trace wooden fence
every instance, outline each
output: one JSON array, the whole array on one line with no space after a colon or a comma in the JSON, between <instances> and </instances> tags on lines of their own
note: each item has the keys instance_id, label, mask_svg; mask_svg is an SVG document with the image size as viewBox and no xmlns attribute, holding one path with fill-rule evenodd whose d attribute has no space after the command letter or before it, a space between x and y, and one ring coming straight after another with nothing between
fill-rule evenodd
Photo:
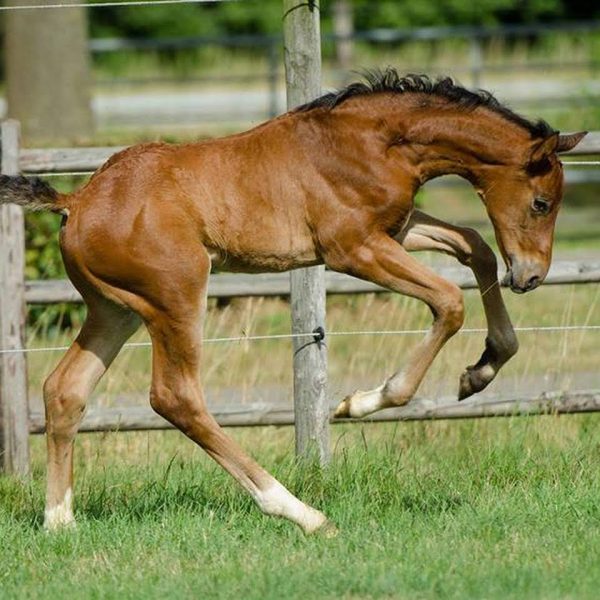
<instances>
[{"instance_id":1,"label":"wooden fence","mask_svg":"<svg viewBox=\"0 0 600 600\"><path fill-rule=\"evenodd\" d=\"M0 447L4 452L5 469L23 473L27 472L28 456L27 435L44 431L43 413L29 411L27 399L26 361L23 352L24 304L53 304L59 302L81 302L81 297L68 280L23 282L23 230L22 215L17 207L2 206L1 218L0 245L2 253L0 276L0 346L2 350L16 352L0 354ZM588 412L600 410L600 393L593 391L571 393L552 393L530 398L508 398L483 402L441 404L432 401L420 400L405 407L373 415L372 421L454 418L471 418L525 414ZM95 170L119 148L20 149L18 143L18 123L8 121L2 124L2 173L53 174L61 172L86 172ZM208 296L222 298L253 296L289 296L290 280L287 274L246 275L242 274L219 274L211 276ZM171 426L148 408L124 407L107 409L90 409L83 420L81 431L134 430L164 429ZM215 408L214 415L223 426L287 425L295 422L291 407L255 402L233 408ZM583 261L559 261L554 263L544 285L600 282L600 260ZM374 284L334 272L325 272L325 286L328 294L387 292ZM476 288L476 282L470 270L460 266L437 269L442 276L456 283L463 289ZM593 132L574 154L600 154L600 132Z\"/></svg>"},{"instance_id":2,"label":"wooden fence","mask_svg":"<svg viewBox=\"0 0 600 600\"><path fill-rule=\"evenodd\" d=\"M43 303L80 301L78 294L67 282L25 282L23 277L24 261L23 214L18 206L2 205L0 212L0 467L9 472L25 475L29 471L28 435L43 431L43 420L40 414L30 414L27 396L27 368L24 350L25 302ZM326 391L326 347L321 344L297 345L294 360L294 382L295 412L293 419L290 410L253 406L215 415L225 425L286 424L294 421L297 426L297 452L306 455L316 452L320 463L326 462L328 454L327 432L328 414ZM295 272L289 280L287 276L234 277L219 274L211 279L209 294L221 296L286 294L291 293L294 332L308 332L325 322L324 304L325 288L331 293L351 293L381 291L377 286L332 273L324 274L321 267ZM320 40L318 10L313 2L297 5L291 0L284 0L284 36L288 105L293 106L311 99L320 91ZM19 125L12 120L2 123L2 174L13 175L23 173L51 174L93 171L120 148L20 149L19 144ZM381 419L476 417L519 413L574 412L600 409L600 397L591 392L571 395L561 395L484 405L472 404L432 407L426 404L414 405L375 417ZM167 425L146 409L107 409L88 412L81 430L96 431L117 428L121 430L162 428ZM600 264L591 262L556 265L547 282L554 283L600 281ZM593 132L570 154L577 155L600 154L600 132ZM463 287L472 287L474 282L471 276L455 270L444 274Z\"/></svg>"}]
</instances>

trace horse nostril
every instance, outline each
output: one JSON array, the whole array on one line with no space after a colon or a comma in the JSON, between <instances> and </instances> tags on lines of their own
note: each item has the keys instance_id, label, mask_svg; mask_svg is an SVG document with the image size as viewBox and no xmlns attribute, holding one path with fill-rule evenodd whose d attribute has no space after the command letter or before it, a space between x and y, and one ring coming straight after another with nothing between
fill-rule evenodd
<instances>
[{"instance_id":1,"label":"horse nostril","mask_svg":"<svg viewBox=\"0 0 600 600\"><path fill-rule=\"evenodd\" d=\"M527 281L525 289L527 290L531 290L536 288L541 282L541 278L537 276L533 276Z\"/></svg>"}]
</instances>

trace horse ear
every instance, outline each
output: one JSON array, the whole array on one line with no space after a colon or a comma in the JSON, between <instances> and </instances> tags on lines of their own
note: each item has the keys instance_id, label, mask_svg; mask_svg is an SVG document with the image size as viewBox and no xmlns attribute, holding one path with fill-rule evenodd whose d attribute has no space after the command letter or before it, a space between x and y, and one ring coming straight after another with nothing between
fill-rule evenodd
<instances>
[{"instance_id":1,"label":"horse ear","mask_svg":"<svg viewBox=\"0 0 600 600\"><path fill-rule=\"evenodd\" d=\"M558 146L556 152L564 152L568 151L572 149L587 135L587 131L580 132L569 134L563 134L559 135L559 139Z\"/></svg>"},{"instance_id":2,"label":"horse ear","mask_svg":"<svg viewBox=\"0 0 600 600\"><path fill-rule=\"evenodd\" d=\"M529 158L529 162L533 164L540 162L557 151L559 140L559 133L555 132L548 137L536 142L532 145Z\"/></svg>"}]
</instances>

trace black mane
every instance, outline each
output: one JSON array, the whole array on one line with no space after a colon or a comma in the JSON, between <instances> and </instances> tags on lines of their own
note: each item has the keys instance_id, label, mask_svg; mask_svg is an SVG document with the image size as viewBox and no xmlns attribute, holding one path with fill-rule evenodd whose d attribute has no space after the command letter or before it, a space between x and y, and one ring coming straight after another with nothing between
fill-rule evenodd
<instances>
[{"instance_id":1,"label":"black mane","mask_svg":"<svg viewBox=\"0 0 600 600\"><path fill-rule=\"evenodd\" d=\"M330 110L352 97L368 95L385 92L400 93L420 93L444 98L468 112L478 107L485 107L499 114L509 121L514 123L526 129L533 138L545 138L556 132L544 120L532 122L514 112L502 104L489 92L482 90L471 91L457 84L449 77L445 77L433 80L426 75L409 74L402 77L393 67L388 67L384 70L368 70L363 73L365 81L353 83L340 90L328 93L295 109L302 112L317 108L324 108Z\"/></svg>"}]
</instances>

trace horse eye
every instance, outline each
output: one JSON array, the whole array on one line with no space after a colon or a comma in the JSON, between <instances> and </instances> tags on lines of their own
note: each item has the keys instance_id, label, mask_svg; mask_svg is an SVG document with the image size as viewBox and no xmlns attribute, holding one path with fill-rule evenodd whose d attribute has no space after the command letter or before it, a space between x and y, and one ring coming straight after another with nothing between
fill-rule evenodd
<instances>
[{"instance_id":1,"label":"horse eye","mask_svg":"<svg viewBox=\"0 0 600 600\"><path fill-rule=\"evenodd\" d=\"M541 215L545 215L549 213L551 208L550 203L546 200L542 198L534 198L532 205L532 211L537 214Z\"/></svg>"}]
</instances>

